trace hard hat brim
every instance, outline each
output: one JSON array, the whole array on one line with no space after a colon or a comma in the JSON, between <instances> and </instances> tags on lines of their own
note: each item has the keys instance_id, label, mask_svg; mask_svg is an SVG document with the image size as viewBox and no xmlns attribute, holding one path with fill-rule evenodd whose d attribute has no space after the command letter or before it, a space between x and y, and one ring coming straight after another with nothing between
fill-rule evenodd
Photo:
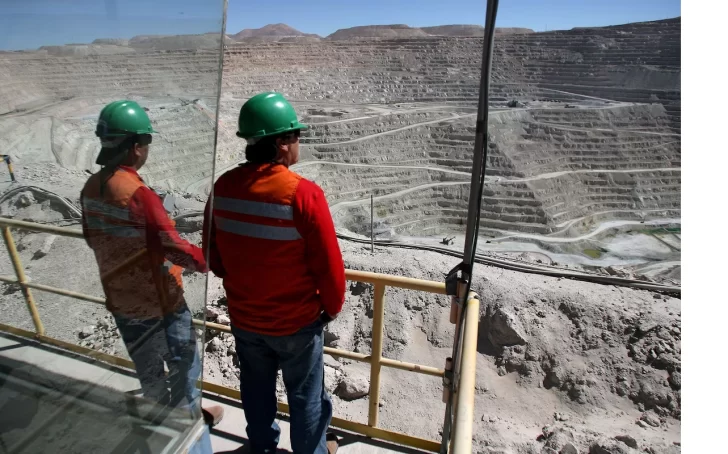
<instances>
[{"instance_id":1,"label":"hard hat brim","mask_svg":"<svg viewBox=\"0 0 728 454\"><path fill-rule=\"evenodd\" d=\"M308 130L309 126L305 124L296 122L297 123L286 129L269 133L250 135L245 135L238 131L236 132L236 136L240 138L247 139L260 139L269 136L274 136L288 133L297 130Z\"/></svg>"}]
</instances>

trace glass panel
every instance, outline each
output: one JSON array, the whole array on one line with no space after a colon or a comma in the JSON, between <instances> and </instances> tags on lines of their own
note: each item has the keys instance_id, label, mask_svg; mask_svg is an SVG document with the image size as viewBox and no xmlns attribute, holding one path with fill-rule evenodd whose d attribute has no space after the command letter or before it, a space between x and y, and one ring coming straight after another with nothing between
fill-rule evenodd
<instances>
[{"instance_id":1,"label":"glass panel","mask_svg":"<svg viewBox=\"0 0 728 454\"><path fill-rule=\"evenodd\" d=\"M480 241L479 252L551 267L680 285L680 18L652 22L529 33L499 33L494 51L493 82L490 101L493 110L489 124L493 141L489 150L487 187L483 204L482 232L487 241ZM610 25L605 19L592 14L584 17L585 25ZM513 5L503 5L502 20L512 24ZM675 6L666 4L649 12L654 19ZM615 10L612 14L627 18L631 12L629 8Z\"/></svg>"},{"instance_id":2,"label":"glass panel","mask_svg":"<svg viewBox=\"0 0 728 454\"><path fill-rule=\"evenodd\" d=\"M426 264L418 261L417 254L376 244L373 256L369 244L373 224L374 240L429 246L456 237L448 247L454 252L462 250L467 208L480 75L480 59L483 37L484 2L454 1L446 6L428 1L427 19L405 2L316 2L282 8L262 2L246 2L231 6L227 33L236 41L227 46L220 111L221 125L217 174L239 167L246 144L235 135L240 107L255 94L274 89L292 102L301 122L311 126L300 137L300 160L289 169L321 186L327 198L347 268L440 281L457 259L425 252ZM449 300L443 296L388 287L386 294L383 357L441 368L452 353L453 326L449 322ZM379 427L429 439L438 439L443 424L442 379L394 369L382 368ZM370 284L348 282L343 312L325 329L325 344L330 347L367 354L371 353L374 291ZM326 357L325 384L334 401L334 415L367 424L369 411L366 395L369 372L368 364ZM238 378L225 370L235 370L224 355L214 355L209 360L207 380L238 388ZM459 11L449 16L476 25L423 28L418 25L442 25L436 11ZM329 24L301 19L314 16L338 18ZM286 401L285 389L279 376L278 399ZM426 415L413 424L405 423L406 415ZM407 23L391 26L353 27L373 23ZM270 18L283 24L267 25Z\"/></svg>"},{"instance_id":3,"label":"glass panel","mask_svg":"<svg viewBox=\"0 0 728 454\"><path fill-rule=\"evenodd\" d=\"M4 424L0 439L7 452L118 452L140 449L145 452L176 452L197 442L203 431L200 384L205 333L192 325L192 318L205 319L206 266L201 247L202 214L206 200L195 188L212 180L225 2L204 0L139 2L69 1L4 2L0 9L0 151L13 174L11 179L3 168L0 184L0 217L69 229L52 233L12 228L22 270L30 282L107 300L99 304L35 289L30 289L46 332L43 345L5 332L0 333L3 414L14 414L11 427ZM2 284L0 324L35 332L23 294L15 284ZM9 254L0 254L0 275L16 277Z\"/></svg>"}]
</instances>

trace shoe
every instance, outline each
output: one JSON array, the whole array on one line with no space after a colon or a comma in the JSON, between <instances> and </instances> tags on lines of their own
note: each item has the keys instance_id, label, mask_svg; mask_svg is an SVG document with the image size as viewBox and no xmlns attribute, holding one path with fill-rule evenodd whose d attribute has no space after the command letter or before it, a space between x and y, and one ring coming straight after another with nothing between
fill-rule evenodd
<instances>
[{"instance_id":1,"label":"shoe","mask_svg":"<svg viewBox=\"0 0 728 454\"><path fill-rule=\"evenodd\" d=\"M223 407L219 406L211 406L206 408L202 408L203 419L208 426L213 427L219 423L222 419L224 415L224 411Z\"/></svg>"},{"instance_id":2,"label":"shoe","mask_svg":"<svg viewBox=\"0 0 728 454\"><path fill-rule=\"evenodd\" d=\"M339 440L337 436L332 432L327 432L326 435L326 443L327 449L329 454L334 454L337 452L339 445Z\"/></svg>"}]
</instances>

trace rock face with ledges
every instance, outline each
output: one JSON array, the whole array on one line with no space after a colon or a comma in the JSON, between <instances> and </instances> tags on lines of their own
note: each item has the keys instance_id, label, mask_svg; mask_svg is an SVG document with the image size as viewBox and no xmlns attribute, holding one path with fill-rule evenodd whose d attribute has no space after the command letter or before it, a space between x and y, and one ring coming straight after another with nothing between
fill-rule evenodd
<instances>
[{"instance_id":1,"label":"rock face with ledges","mask_svg":"<svg viewBox=\"0 0 728 454\"><path fill-rule=\"evenodd\" d=\"M329 39L310 41L293 39L301 32L271 25L242 35L275 35L276 41L227 43L224 59L217 151L218 168L227 168L243 158L245 143L235 136L238 109L250 95L270 89L285 93L311 128L301 137L302 166L296 170L324 187L338 226L362 233L368 228L370 194L375 196L377 220L395 233L430 234L462 230L467 210L480 74L481 36L443 36L466 34L468 26L448 26L420 29L397 25L348 29L354 35L385 33L375 39ZM638 220L680 216L680 18L660 21L542 33L499 33L495 41L489 121L490 146L488 150L482 231L568 234L575 222L617 219ZM0 139L0 143L21 163L54 160L66 168L92 169L97 148L93 132L94 117L105 102L122 97L145 99L159 136L144 175L156 186L201 193L208 191L216 105L214 90L219 65L216 52L207 46L220 38L210 34L182 37L138 36L128 42L102 39L91 45L110 50L93 55L71 49L0 53L0 131L24 131L22 139ZM111 48L134 51L128 55L114 55Z\"/></svg>"}]
</instances>

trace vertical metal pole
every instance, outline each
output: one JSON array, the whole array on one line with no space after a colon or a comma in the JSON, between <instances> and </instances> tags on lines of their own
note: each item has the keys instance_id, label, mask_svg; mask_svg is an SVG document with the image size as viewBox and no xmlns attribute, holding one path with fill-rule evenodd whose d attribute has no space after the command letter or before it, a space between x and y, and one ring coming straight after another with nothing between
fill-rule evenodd
<instances>
[{"instance_id":1,"label":"vertical metal pole","mask_svg":"<svg viewBox=\"0 0 728 454\"><path fill-rule=\"evenodd\" d=\"M373 214L374 210L373 199L373 195L374 194L370 195L371 200L370 209L370 234L371 252L373 255L374 251L374 245L373 241L374 237L373 230Z\"/></svg>"},{"instance_id":2,"label":"vertical metal pole","mask_svg":"<svg viewBox=\"0 0 728 454\"><path fill-rule=\"evenodd\" d=\"M495 28L495 22L497 14L498 0L487 0L482 56L482 60L474 152L468 206L468 214L463 259L460 265L461 275L459 280L462 285L458 285L457 297L460 304L465 305L467 301L471 283L471 274L477 245L480 217L482 192L485 181L485 175L487 160L487 124L489 105L488 106ZM452 357L454 377L452 385L456 395L452 397L457 398L459 382L458 378L460 359L462 352L462 334L456 329L456 335L454 340ZM440 453L447 453L453 420L453 405L449 403L446 406L441 448ZM463 329L465 310L460 310L460 328Z\"/></svg>"},{"instance_id":3,"label":"vertical metal pole","mask_svg":"<svg viewBox=\"0 0 728 454\"><path fill-rule=\"evenodd\" d=\"M30 313L38 335L43 336L45 333L44 327L42 323L30 289L25 284L27 281L20 258L17 251L16 246L9 227L5 226L2 229L3 233L3 237L16 274L16 276L26 301L27 306Z\"/></svg>"},{"instance_id":4,"label":"vertical metal pole","mask_svg":"<svg viewBox=\"0 0 728 454\"><path fill-rule=\"evenodd\" d=\"M372 346L371 350L369 404L368 425L375 428L378 424L380 385L380 380L383 334L384 310L385 301L384 297L386 286L377 282L374 286L374 310L372 330Z\"/></svg>"},{"instance_id":5,"label":"vertical metal pole","mask_svg":"<svg viewBox=\"0 0 728 454\"><path fill-rule=\"evenodd\" d=\"M479 298L471 292L466 303L463 342L460 369L460 381L455 398L455 419L453 425L451 453L456 454L472 453L472 439L474 408L477 350L478 327L479 323Z\"/></svg>"}]
</instances>

